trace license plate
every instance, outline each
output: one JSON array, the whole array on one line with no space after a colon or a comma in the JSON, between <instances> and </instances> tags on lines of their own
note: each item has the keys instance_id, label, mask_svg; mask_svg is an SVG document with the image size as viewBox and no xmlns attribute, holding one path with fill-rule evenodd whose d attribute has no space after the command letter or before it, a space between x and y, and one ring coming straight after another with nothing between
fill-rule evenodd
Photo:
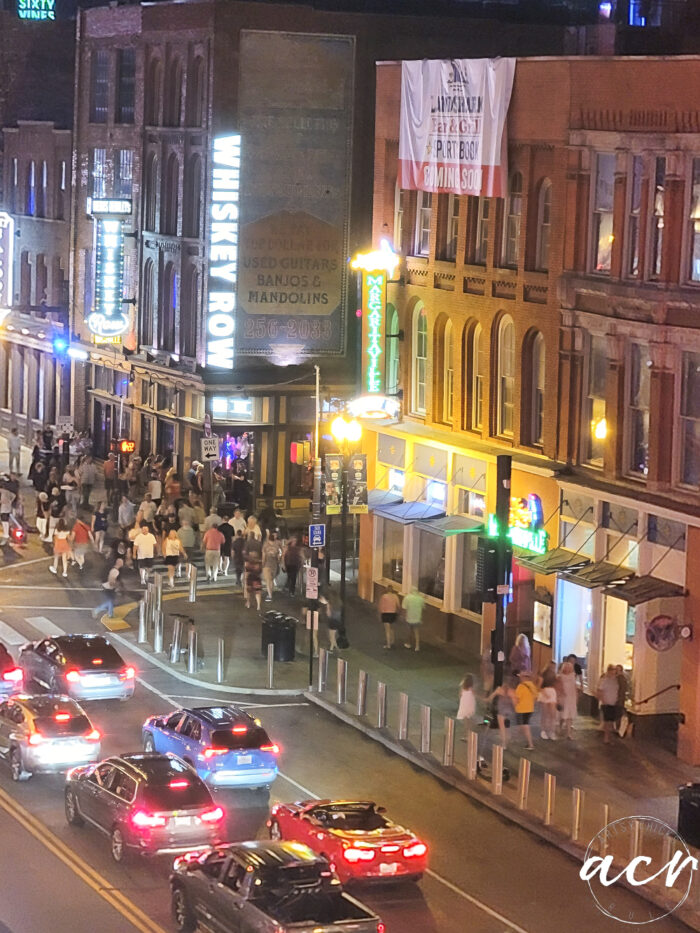
<instances>
[{"instance_id":1,"label":"license plate","mask_svg":"<svg viewBox=\"0 0 700 933\"><path fill-rule=\"evenodd\" d=\"M94 686L105 684L110 682L110 676L106 674L92 674L90 675L86 675L84 679L87 686L96 685Z\"/></svg>"},{"instance_id":2,"label":"license plate","mask_svg":"<svg viewBox=\"0 0 700 933\"><path fill-rule=\"evenodd\" d=\"M237 764L239 765L252 764L252 755L238 755L237 758Z\"/></svg>"},{"instance_id":3,"label":"license plate","mask_svg":"<svg viewBox=\"0 0 700 933\"><path fill-rule=\"evenodd\" d=\"M380 863L379 870L381 875L395 875L398 871L400 867L398 863Z\"/></svg>"},{"instance_id":4,"label":"license plate","mask_svg":"<svg viewBox=\"0 0 700 933\"><path fill-rule=\"evenodd\" d=\"M174 817L174 825L179 828L192 826L193 821L191 817Z\"/></svg>"}]
</instances>

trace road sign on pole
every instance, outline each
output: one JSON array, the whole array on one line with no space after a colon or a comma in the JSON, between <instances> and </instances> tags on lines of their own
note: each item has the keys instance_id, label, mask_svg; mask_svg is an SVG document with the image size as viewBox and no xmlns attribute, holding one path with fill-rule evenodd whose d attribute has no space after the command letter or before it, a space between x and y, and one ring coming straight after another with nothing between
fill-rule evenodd
<instances>
[{"instance_id":1,"label":"road sign on pole","mask_svg":"<svg viewBox=\"0 0 700 933\"><path fill-rule=\"evenodd\" d=\"M306 599L318 599L318 592L319 572L318 567L310 566L306 568Z\"/></svg>"},{"instance_id":2,"label":"road sign on pole","mask_svg":"<svg viewBox=\"0 0 700 933\"><path fill-rule=\"evenodd\" d=\"M205 436L200 439L201 443L201 457L204 462L211 462L219 459L219 440L217 436L207 437Z\"/></svg>"},{"instance_id":3,"label":"road sign on pole","mask_svg":"<svg viewBox=\"0 0 700 933\"><path fill-rule=\"evenodd\" d=\"M326 526L322 522L321 524L311 524L309 527L309 546L313 548L321 548L325 547L325 537Z\"/></svg>"}]
</instances>

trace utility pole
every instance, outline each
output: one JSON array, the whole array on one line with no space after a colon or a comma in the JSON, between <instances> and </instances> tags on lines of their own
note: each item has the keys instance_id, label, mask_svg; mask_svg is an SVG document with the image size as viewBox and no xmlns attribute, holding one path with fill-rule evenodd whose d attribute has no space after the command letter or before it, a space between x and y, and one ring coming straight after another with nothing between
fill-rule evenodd
<instances>
[{"instance_id":1,"label":"utility pole","mask_svg":"<svg viewBox=\"0 0 700 933\"><path fill-rule=\"evenodd\" d=\"M493 643L494 687L501 686L503 682L505 661L505 634L506 610L510 587L512 556L512 548L508 537L511 493L511 475L512 459L510 455L498 455L497 462L496 519L498 530L496 545L496 616Z\"/></svg>"},{"instance_id":2,"label":"utility pole","mask_svg":"<svg viewBox=\"0 0 700 933\"><path fill-rule=\"evenodd\" d=\"M318 523L321 518L321 490L322 472L320 454L320 366L314 365L315 373L316 387L313 476L312 507L312 523ZM315 630L314 626L318 623L319 601L317 597L315 600L307 600L309 619L309 687L313 688L313 650ZM317 584L320 589L319 547L311 547L311 567L316 568L317 576Z\"/></svg>"}]
</instances>

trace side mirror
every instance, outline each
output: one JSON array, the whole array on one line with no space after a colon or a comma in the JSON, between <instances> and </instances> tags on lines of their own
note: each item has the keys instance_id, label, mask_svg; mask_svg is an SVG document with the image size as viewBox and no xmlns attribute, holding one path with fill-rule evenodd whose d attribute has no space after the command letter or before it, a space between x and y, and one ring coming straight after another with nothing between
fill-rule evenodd
<instances>
[{"instance_id":1,"label":"side mirror","mask_svg":"<svg viewBox=\"0 0 700 933\"><path fill-rule=\"evenodd\" d=\"M375 808L375 812L379 814L383 814L386 813L386 808L383 806L379 806Z\"/></svg>"}]
</instances>

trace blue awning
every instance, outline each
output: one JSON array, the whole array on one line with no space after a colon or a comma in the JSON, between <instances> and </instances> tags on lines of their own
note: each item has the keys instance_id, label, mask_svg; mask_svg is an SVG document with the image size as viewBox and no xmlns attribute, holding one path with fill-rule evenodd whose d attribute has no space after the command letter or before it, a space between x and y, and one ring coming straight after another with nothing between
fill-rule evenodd
<instances>
[{"instance_id":1,"label":"blue awning","mask_svg":"<svg viewBox=\"0 0 700 933\"><path fill-rule=\"evenodd\" d=\"M468 516L453 516L455 515L425 521L421 520L416 523L416 528L444 537L450 537L454 535L468 533L482 533L484 530L484 523Z\"/></svg>"},{"instance_id":2,"label":"blue awning","mask_svg":"<svg viewBox=\"0 0 700 933\"><path fill-rule=\"evenodd\" d=\"M374 489L369 491L368 496L368 505L369 511L374 511L382 506L398 504L404 501L401 495L386 490Z\"/></svg>"},{"instance_id":3,"label":"blue awning","mask_svg":"<svg viewBox=\"0 0 700 933\"><path fill-rule=\"evenodd\" d=\"M374 509L375 514L383 518L398 522L402 524L408 524L421 521L445 517L445 510L420 501L410 501L384 505Z\"/></svg>"}]
</instances>

